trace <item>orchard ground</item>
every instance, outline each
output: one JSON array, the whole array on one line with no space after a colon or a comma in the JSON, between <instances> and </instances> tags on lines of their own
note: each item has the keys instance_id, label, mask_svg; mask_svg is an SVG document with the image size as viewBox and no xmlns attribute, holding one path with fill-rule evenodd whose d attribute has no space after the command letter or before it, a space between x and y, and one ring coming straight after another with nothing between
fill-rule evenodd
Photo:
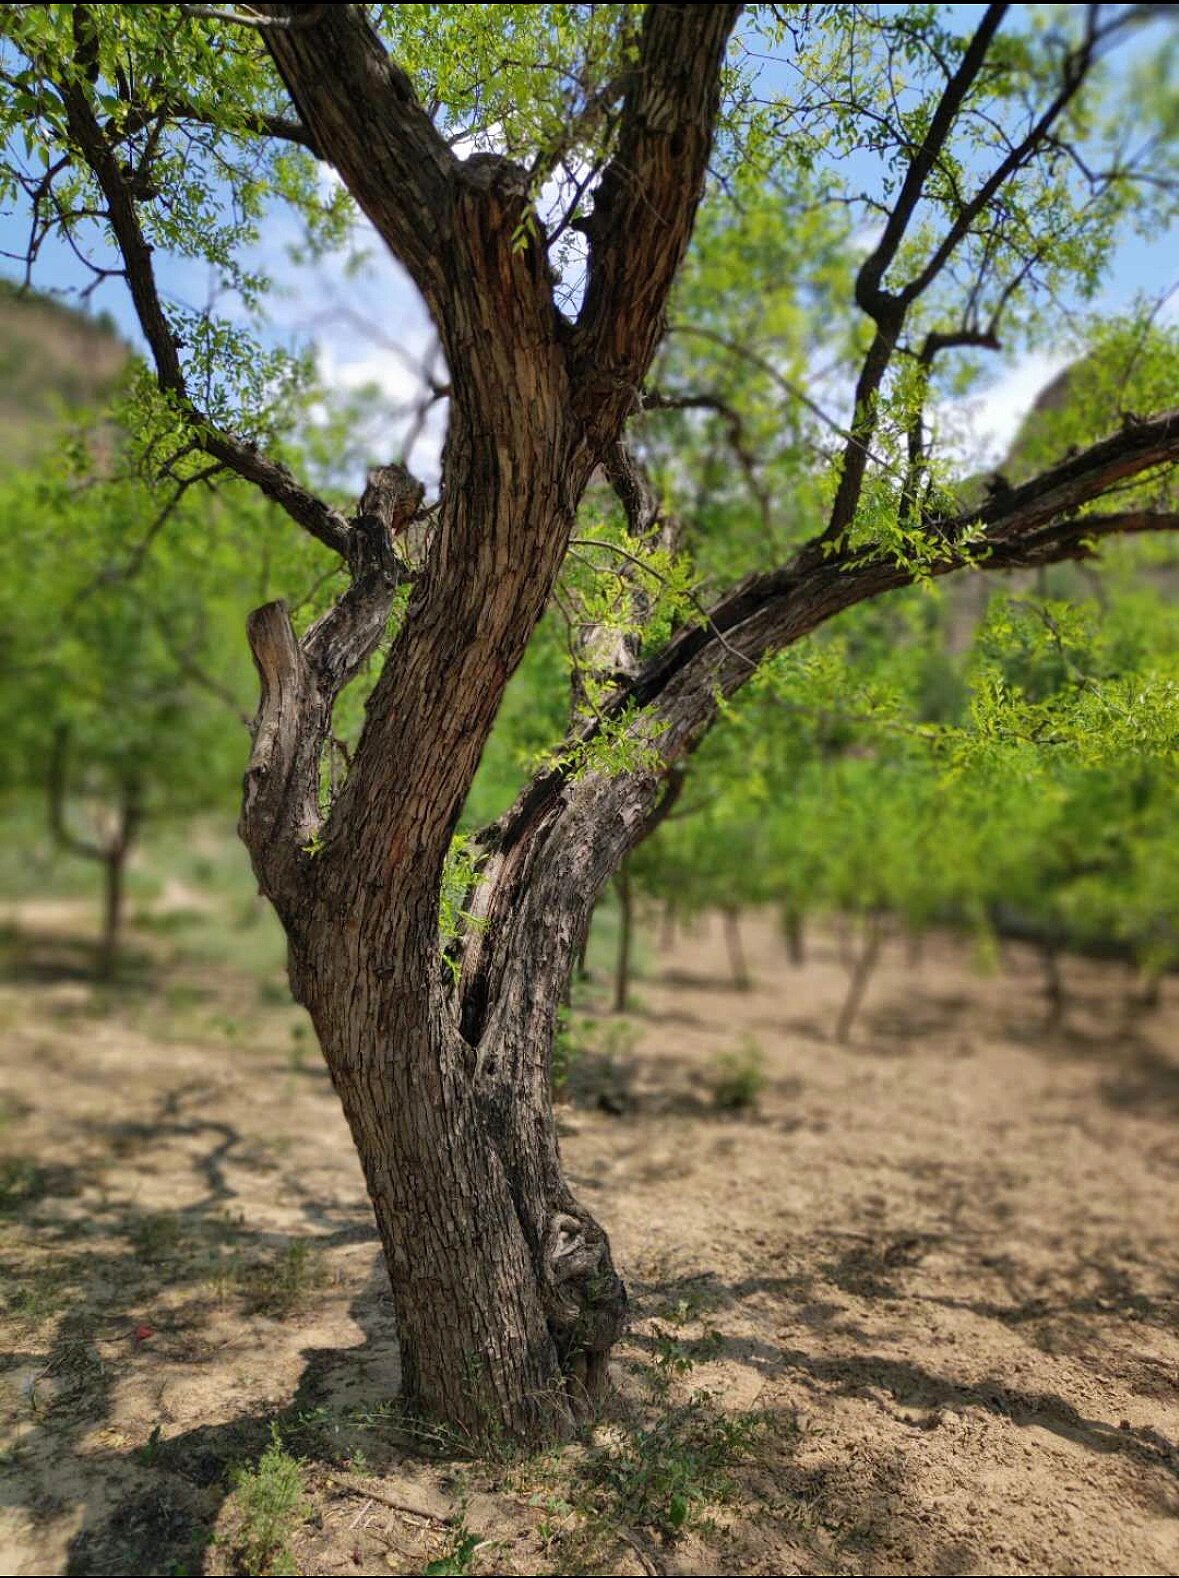
<instances>
[{"instance_id":1,"label":"orchard ground","mask_svg":"<svg viewBox=\"0 0 1179 1578\"><path fill-rule=\"evenodd\" d=\"M1049 1030L1035 955L1013 946L984 974L966 942L933 935L917 958L902 939L889 942L848 1046L831 1037L847 978L835 932L811 934L804 966L791 966L771 916L744 919L751 989L731 986L719 920L658 947L650 925L633 1012L621 1020L587 1004L574 1010L563 1144L573 1186L610 1230L635 1317L619 1352L617 1409L580 1443L523 1460L505 1449L472 1461L455 1442L424 1439L398 1414L396 1331L358 1162L303 1015L288 1003L274 923L248 894L216 879L238 857L196 841L183 879L141 873L124 983L103 993L88 978L95 909L86 898L50 895L7 907L0 1218L4 1263L0 1564L18 1574L302 1572L973 1574L1175 1573L1179 1561L1179 982L1167 980L1155 1012L1129 1016L1122 967L1067 959L1068 1017ZM609 937L590 960L601 977Z\"/></svg>"}]
</instances>

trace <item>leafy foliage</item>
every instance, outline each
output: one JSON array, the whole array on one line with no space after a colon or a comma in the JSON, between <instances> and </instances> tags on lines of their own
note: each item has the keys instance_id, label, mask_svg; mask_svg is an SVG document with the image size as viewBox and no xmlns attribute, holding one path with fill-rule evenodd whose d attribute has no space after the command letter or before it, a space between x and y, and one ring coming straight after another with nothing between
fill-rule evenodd
<instances>
[{"instance_id":1,"label":"leafy foliage","mask_svg":"<svg viewBox=\"0 0 1179 1578\"><path fill-rule=\"evenodd\" d=\"M277 1426L272 1424L270 1442L254 1469L239 1471L235 1491L240 1520L237 1538L237 1553L245 1571L258 1574L279 1575L298 1571L289 1548L290 1539L300 1523L309 1515L309 1505L305 1498L302 1467L286 1450Z\"/></svg>"}]
</instances>

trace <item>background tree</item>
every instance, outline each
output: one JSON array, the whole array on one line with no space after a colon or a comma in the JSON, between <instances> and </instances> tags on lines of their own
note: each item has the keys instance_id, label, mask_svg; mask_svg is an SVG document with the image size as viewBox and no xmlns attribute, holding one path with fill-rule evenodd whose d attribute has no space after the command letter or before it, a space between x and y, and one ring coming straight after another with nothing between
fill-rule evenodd
<instances>
[{"instance_id":1,"label":"background tree","mask_svg":"<svg viewBox=\"0 0 1179 1578\"><path fill-rule=\"evenodd\" d=\"M390 1271L408 1404L472 1433L545 1434L598 1391L626 1306L604 1232L564 1181L550 1105L549 1054L563 987L598 897L629 851L657 824L672 774L762 662L861 601L974 564L998 571L1087 556L1103 537L1172 529L1179 416L1148 410L972 507L957 499L930 417L956 356L1045 330L1053 301L1095 293L1124 220L1166 223L1173 210L1172 104L1153 54L1123 96L1101 98L1107 56L1149 11L1098 5L1031 15L998 3L971 17L968 34L928 8L788 10L734 6L363 8L309 5L13 8L6 12L7 191L30 200L33 256L51 229L128 285L156 375L139 386L136 428L144 468L186 478L212 462L256 486L343 565L348 585L301 636L282 601L253 613L248 634L263 686L240 823L260 884L287 929L292 990L310 1012L359 1151ZM437 503L397 464L373 474L351 517L295 478L274 446L299 368L254 346L243 321L166 302L155 268L161 252L204 259L251 310L265 287L247 252L272 201L294 203L318 247L340 239L353 201L412 278L434 320L449 374L448 428ZM788 275L813 326L789 350L822 338L833 347L822 378L800 393L789 358L759 336L749 294L736 352L706 310L695 327L754 371L728 392L674 388L653 405L720 425L761 505L744 515L760 538L729 590L693 551L732 492L710 460L675 515L629 442L672 316L661 383L678 371L698 277L673 296L705 188L711 213L700 264L727 252L726 282L743 284L743 251ZM454 833L505 690L569 568L613 588L611 618L579 615L570 636L571 727L507 811L453 854ZM337 700L382 644L404 579L412 580L342 783L323 786ZM782 53L788 84L759 91L749 45ZM866 183L839 180L839 158L865 148L876 157ZM753 444L772 426L782 450L763 476ZM457 885L468 888L440 961L440 925ZM618 495L622 516L603 510L590 486L600 474ZM537 207L551 177L561 192L555 215ZM310 153L340 178L325 197Z\"/></svg>"},{"instance_id":2,"label":"background tree","mask_svg":"<svg viewBox=\"0 0 1179 1578\"><path fill-rule=\"evenodd\" d=\"M100 863L104 896L96 968L103 979L115 975L125 908L127 864L150 820L183 818L227 803L239 776L251 688L249 666L234 635L257 593L268 548L287 577L297 573L288 532L278 532L272 513L252 499L194 498L186 489L153 496L137 479L117 481L84 433L51 457L52 470L12 474L0 487L6 527L0 550L0 613L10 685L3 690L3 726L10 745L2 788L39 794L52 840L63 852ZM109 446L110 432L99 427L98 437Z\"/></svg>"}]
</instances>

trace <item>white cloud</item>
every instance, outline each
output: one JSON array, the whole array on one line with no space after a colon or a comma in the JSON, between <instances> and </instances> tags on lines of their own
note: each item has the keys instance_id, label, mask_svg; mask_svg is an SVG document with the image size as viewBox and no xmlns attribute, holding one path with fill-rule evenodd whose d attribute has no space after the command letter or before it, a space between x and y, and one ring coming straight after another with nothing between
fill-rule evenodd
<instances>
[{"instance_id":1,"label":"white cloud","mask_svg":"<svg viewBox=\"0 0 1179 1578\"><path fill-rule=\"evenodd\" d=\"M866 257L874 251L884 237L885 227L884 222L868 220L861 223L853 228L847 238L847 245L854 254Z\"/></svg>"},{"instance_id":2,"label":"white cloud","mask_svg":"<svg viewBox=\"0 0 1179 1578\"><path fill-rule=\"evenodd\" d=\"M393 406L404 407L424 394L426 386L421 374L415 370L415 351L426 354L427 344L407 345L402 353L392 346L377 345L361 346L354 335L325 335L318 341L317 352L320 377L327 387L353 391L374 385Z\"/></svg>"},{"instance_id":3,"label":"white cloud","mask_svg":"<svg viewBox=\"0 0 1179 1578\"><path fill-rule=\"evenodd\" d=\"M316 160L316 167L317 181L321 197L329 197L344 184L334 166L322 160Z\"/></svg>"},{"instance_id":4,"label":"white cloud","mask_svg":"<svg viewBox=\"0 0 1179 1578\"><path fill-rule=\"evenodd\" d=\"M406 436L415 421L414 407L427 396L427 385L413 364L413 353L407 345L404 356L391 347L372 346L358 355L355 342L342 346L337 340L324 338L317 345L318 372L326 390L351 395L374 387L378 395L377 407L364 427L376 449L370 459L383 462L401 455ZM447 402L437 401L430 405L409 457L410 468L429 488L440 479L442 447L445 441ZM423 343L419 348L423 356L429 348Z\"/></svg>"},{"instance_id":5,"label":"white cloud","mask_svg":"<svg viewBox=\"0 0 1179 1578\"><path fill-rule=\"evenodd\" d=\"M998 466L1007 453L1023 421L1041 392L1075 357L1076 353L1036 351L1002 372L989 386L969 396L941 401L933 413L939 447L971 470Z\"/></svg>"}]
</instances>

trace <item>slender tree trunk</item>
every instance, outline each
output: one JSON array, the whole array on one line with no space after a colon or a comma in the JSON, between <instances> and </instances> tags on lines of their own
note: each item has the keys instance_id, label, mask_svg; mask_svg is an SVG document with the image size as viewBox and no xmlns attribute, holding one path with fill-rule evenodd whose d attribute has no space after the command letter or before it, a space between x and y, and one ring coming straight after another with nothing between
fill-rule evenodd
<instances>
[{"instance_id":1,"label":"slender tree trunk","mask_svg":"<svg viewBox=\"0 0 1179 1578\"><path fill-rule=\"evenodd\" d=\"M783 935L788 959L793 966L802 967L805 962L805 935L802 915L794 905L787 904L782 913Z\"/></svg>"},{"instance_id":2,"label":"slender tree trunk","mask_svg":"<svg viewBox=\"0 0 1179 1578\"><path fill-rule=\"evenodd\" d=\"M96 965L96 973L99 980L109 982L117 975L124 906L126 865L129 849L123 842L116 842L106 851L103 861L104 886L103 903L103 920Z\"/></svg>"},{"instance_id":3,"label":"slender tree trunk","mask_svg":"<svg viewBox=\"0 0 1179 1578\"><path fill-rule=\"evenodd\" d=\"M723 912L724 918L724 930L730 969L733 985L742 991L750 988L751 980L744 951L740 925L740 914L737 909L726 907Z\"/></svg>"},{"instance_id":4,"label":"slender tree trunk","mask_svg":"<svg viewBox=\"0 0 1179 1578\"><path fill-rule=\"evenodd\" d=\"M104 853L104 899L103 924L97 963L97 975L100 980L109 981L117 975L125 905L125 882L128 857L138 837L143 815L142 789L138 776L130 775L121 784L117 829Z\"/></svg>"},{"instance_id":5,"label":"slender tree trunk","mask_svg":"<svg viewBox=\"0 0 1179 1578\"><path fill-rule=\"evenodd\" d=\"M668 899L663 906L659 945L662 952L670 951L674 947L676 932L676 912L674 902Z\"/></svg>"},{"instance_id":6,"label":"slender tree trunk","mask_svg":"<svg viewBox=\"0 0 1179 1578\"><path fill-rule=\"evenodd\" d=\"M1140 971L1138 989L1135 994L1136 1005L1145 1010L1157 1009L1161 1002L1161 989L1162 973L1153 967Z\"/></svg>"},{"instance_id":7,"label":"slender tree trunk","mask_svg":"<svg viewBox=\"0 0 1179 1578\"><path fill-rule=\"evenodd\" d=\"M629 1000L632 959L633 905L628 862L624 861L619 870L615 885L619 906L619 927L613 999L613 1012L618 1013L626 1012Z\"/></svg>"},{"instance_id":8,"label":"slender tree trunk","mask_svg":"<svg viewBox=\"0 0 1179 1578\"><path fill-rule=\"evenodd\" d=\"M852 965L848 991L840 1011L835 1031L835 1038L841 1044L846 1044L850 1037L851 1029L861 1004L877 962L883 938L883 926L878 917L870 916L866 921L861 948Z\"/></svg>"},{"instance_id":9,"label":"slender tree trunk","mask_svg":"<svg viewBox=\"0 0 1179 1578\"><path fill-rule=\"evenodd\" d=\"M47 786L50 832L60 847L80 857L100 863L103 868L103 917L96 953L95 973L98 980L108 982L115 977L118 967L124 907L126 865L131 850L138 836L143 817L142 784L133 771L120 784L116 827L107 841L100 843L79 836L71 830L67 814L68 786L69 729L64 723L55 729L48 760Z\"/></svg>"},{"instance_id":10,"label":"slender tree trunk","mask_svg":"<svg viewBox=\"0 0 1179 1578\"><path fill-rule=\"evenodd\" d=\"M846 969L853 970L855 962L854 937L854 929L849 916L841 912L835 917L834 924L840 961Z\"/></svg>"},{"instance_id":11,"label":"slender tree trunk","mask_svg":"<svg viewBox=\"0 0 1179 1578\"><path fill-rule=\"evenodd\" d=\"M1057 1029L1063 1024L1067 1011L1067 995L1060 963L1059 948L1055 938L1050 938L1041 945L1040 954L1043 972L1046 1007L1046 1024L1049 1029Z\"/></svg>"},{"instance_id":12,"label":"slender tree trunk","mask_svg":"<svg viewBox=\"0 0 1179 1578\"><path fill-rule=\"evenodd\" d=\"M1122 1002L1122 1033L1128 1035L1132 1034L1140 1017L1157 1010L1162 1001L1161 974L1157 969L1141 967L1132 956L1126 959L1127 983Z\"/></svg>"}]
</instances>

